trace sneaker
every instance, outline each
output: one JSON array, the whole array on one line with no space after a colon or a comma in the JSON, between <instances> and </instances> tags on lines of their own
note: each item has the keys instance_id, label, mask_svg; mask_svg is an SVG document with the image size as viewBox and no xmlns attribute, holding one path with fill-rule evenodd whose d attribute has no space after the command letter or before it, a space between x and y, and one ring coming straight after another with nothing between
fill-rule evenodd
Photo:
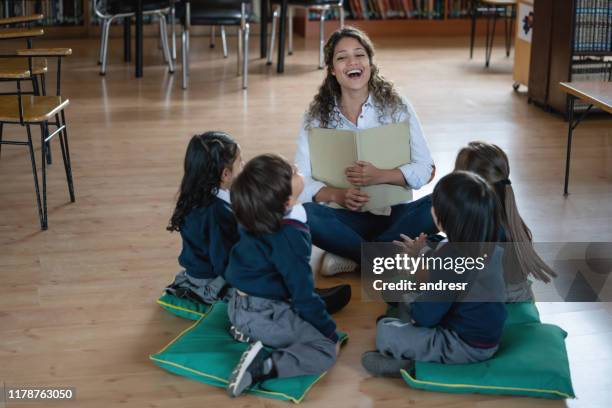
<instances>
[{"instance_id":1,"label":"sneaker","mask_svg":"<svg viewBox=\"0 0 612 408\"><path fill-rule=\"evenodd\" d=\"M350 301L352 293L350 284L343 284L328 288L315 288L315 292L319 295L324 302L328 313L333 314L339 311L345 307Z\"/></svg>"},{"instance_id":2,"label":"sneaker","mask_svg":"<svg viewBox=\"0 0 612 408\"><path fill-rule=\"evenodd\" d=\"M246 343L252 343L253 341L250 337L245 334L237 329L234 325L231 325L229 331L230 335L234 338L233 339L239 342Z\"/></svg>"},{"instance_id":3,"label":"sneaker","mask_svg":"<svg viewBox=\"0 0 612 408\"><path fill-rule=\"evenodd\" d=\"M363 366L367 372L376 377L382 377L401 378L400 370L411 371L414 366L413 360L398 360L388 356L386 356L377 351L370 351L363 353L361 361Z\"/></svg>"},{"instance_id":4,"label":"sneaker","mask_svg":"<svg viewBox=\"0 0 612 408\"><path fill-rule=\"evenodd\" d=\"M325 254L320 271L320 275L325 276L332 276L340 273L351 272L357 268L358 264L352 260L338 256L328 252Z\"/></svg>"},{"instance_id":5,"label":"sneaker","mask_svg":"<svg viewBox=\"0 0 612 408\"><path fill-rule=\"evenodd\" d=\"M270 354L264 347L260 340L251 344L248 348L242 355L239 362L233 370L229 379L229 384L227 390L229 396L233 398L239 396L248 388L254 385L274 376L273 371L273 365Z\"/></svg>"}]
</instances>

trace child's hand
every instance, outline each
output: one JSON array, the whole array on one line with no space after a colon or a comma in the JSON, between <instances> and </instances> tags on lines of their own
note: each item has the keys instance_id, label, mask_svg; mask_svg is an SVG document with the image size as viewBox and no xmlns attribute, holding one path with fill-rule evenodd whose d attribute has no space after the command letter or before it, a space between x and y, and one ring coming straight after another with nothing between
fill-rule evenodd
<instances>
[{"instance_id":1,"label":"child's hand","mask_svg":"<svg viewBox=\"0 0 612 408\"><path fill-rule=\"evenodd\" d=\"M357 161L351 166L346 168L345 173L347 180L353 185L357 187L380 184L384 171L365 161Z\"/></svg>"},{"instance_id":2,"label":"child's hand","mask_svg":"<svg viewBox=\"0 0 612 408\"><path fill-rule=\"evenodd\" d=\"M404 234L400 234L402 241L393 240L393 243L401 247L405 253L410 256L415 257L419 255L421 251L426 245L426 235L422 232L416 239L412 239Z\"/></svg>"},{"instance_id":3,"label":"child's hand","mask_svg":"<svg viewBox=\"0 0 612 408\"><path fill-rule=\"evenodd\" d=\"M338 204L350 210L357 211L361 209L369 200L369 196L368 194L357 189L342 189L338 200L334 200Z\"/></svg>"}]
</instances>

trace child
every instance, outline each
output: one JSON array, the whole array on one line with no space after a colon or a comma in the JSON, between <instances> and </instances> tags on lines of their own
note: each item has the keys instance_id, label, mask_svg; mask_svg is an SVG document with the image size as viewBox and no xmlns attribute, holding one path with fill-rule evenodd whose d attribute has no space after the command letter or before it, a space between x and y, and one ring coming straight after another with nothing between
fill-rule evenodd
<instances>
[{"instance_id":1,"label":"child","mask_svg":"<svg viewBox=\"0 0 612 408\"><path fill-rule=\"evenodd\" d=\"M296 204L304 185L301 175L281 157L273 155L262 155L251 160L234 182L231 193L233 209L240 226L240 240L232 250L226 274L227 281L237 290L230 301L228 311L231 323L242 333L255 341L244 353L229 379L228 394L235 398L249 387L270 378L322 374L335 363L338 341L335 323L326 310L324 303L314 290L312 273L309 263L311 251L311 239L303 206ZM262 348L264 344L277 350L269 352Z\"/></svg>"},{"instance_id":2,"label":"child","mask_svg":"<svg viewBox=\"0 0 612 408\"><path fill-rule=\"evenodd\" d=\"M183 244L181 253L178 259L184 270L179 273L172 284L166 288L167 292L179 297L210 304L222 299L228 288L224 277L230 250L238 240L237 224L231 209L229 189L235 176L240 172L243 165L239 146L227 133L211 131L200 135L193 136L188 145L184 163L184 173L176 206L167 229L180 232Z\"/></svg>"},{"instance_id":3,"label":"child","mask_svg":"<svg viewBox=\"0 0 612 408\"><path fill-rule=\"evenodd\" d=\"M428 271L428 282L468 282L471 288L485 288L486 294L498 294L499 302L482 299L464 300L465 292L454 295L435 293L424 293L416 297L416 301L407 305L408 319L384 317L377 322L376 343L377 351L367 352L362 356L362 364L371 375L398 377L400 369L411 369L415 360L448 364L477 362L489 359L497 351L507 313L503 303L504 285L501 267L502 250L494 245L499 232L499 205L494 190L480 177L470 172L454 172L442 178L436 186L432 196L432 215L437 227L447 235L449 243L441 242L429 257L454 258L464 255L464 248L452 243L477 243L468 245L476 254L485 255L487 260L484 269L474 272L434 269ZM423 234L416 240L411 242L410 255L417 256L425 247L425 238Z\"/></svg>"},{"instance_id":4,"label":"child","mask_svg":"<svg viewBox=\"0 0 612 408\"><path fill-rule=\"evenodd\" d=\"M481 142L470 142L468 146L461 149L456 159L455 170L462 170L471 171L483 177L493 188L502 204L501 219L502 232L499 241L512 243L504 254L504 270L507 294L507 302L533 301L533 296L528 279L530 275L539 280L549 282L551 276L556 276L555 272L540 258L533 248L531 232L521 217L518 210L509 176L509 162L506 154L498 146Z\"/></svg>"}]
</instances>

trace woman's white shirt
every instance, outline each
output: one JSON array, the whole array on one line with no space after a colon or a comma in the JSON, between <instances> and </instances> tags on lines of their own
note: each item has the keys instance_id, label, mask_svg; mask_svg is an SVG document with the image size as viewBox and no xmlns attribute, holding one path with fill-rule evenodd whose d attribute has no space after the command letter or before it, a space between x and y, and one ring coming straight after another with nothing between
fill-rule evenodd
<instances>
[{"instance_id":1,"label":"woman's white shirt","mask_svg":"<svg viewBox=\"0 0 612 408\"><path fill-rule=\"evenodd\" d=\"M367 129L392 123L405 121L409 125L410 133L411 162L398 167L406 179L407 188L418 189L427 183L430 179L433 167L433 161L418 117L411 104L406 98L402 97L402 101L407 105L407 111L399 114L398 120L394 121L387 114L381 118L374 104L370 95L362 107L361 112L356 125L349 121L340 111L337 104L335 108L340 119L335 128L339 129L354 130ZM298 140L295 162L304 178L304 189L299 198L301 202L311 202L320 189L327 185L312 178L307 125L304 117ZM319 122L315 120L311 127L319 127Z\"/></svg>"}]
</instances>

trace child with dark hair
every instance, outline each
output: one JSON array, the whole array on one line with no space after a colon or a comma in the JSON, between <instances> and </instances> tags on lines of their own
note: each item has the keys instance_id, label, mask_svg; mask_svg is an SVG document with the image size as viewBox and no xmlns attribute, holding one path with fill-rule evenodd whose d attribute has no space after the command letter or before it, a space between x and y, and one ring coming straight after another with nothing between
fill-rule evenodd
<instances>
[{"instance_id":1,"label":"child with dark hair","mask_svg":"<svg viewBox=\"0 0 612 408\"><path fill-rule=\"evenodd\" d=\"M210 304L222 299L228 288L224 276L230 250L238 240L237 224L231 209L229 188L243 165L239 146L226 132L210 131L203 134L193 136L188 145L184 162L184 171L176 206L166 230L180 232L183 245L178 260L183 269L175 278L174 282L165 289L170 294L193 301Z\"/></svg>"},{"instance_id":2,"label":"child with dark hair","mask_svg":"<svg viewBox=\"0 0 612 408\"><path fill-rule=\"evenodd\" d=\"M504 254L504 270L507 292L507 302L533 301L533 295L528 278L532 277L544 282L549 282L556 274L542 259L535 251L532 241L532 234L519 213L510 179L510 169L508 157L502 149L495 145L482 142L470 142L467 147L462 148L458 153L455 164L455 170L462 170L474 172L485 179L490 184L497 195L502 206L501 217L501 223L502 229L499 241L509 243Z\"/></svg>"},{"instance_id":3,"label":"child with dark hair","mask_svg":"<svg viewBox=\"0 0 612 408\"><path fill-rule=\"evenodd\" d=\"M232 250L225 278L236 290L229 303L228 313L231 322L240 333L254 341L241 357L229 380L228 393L234 398L251 386L270 378L322 374L334 364L339 346L335 323L326 310L324 302L315 291L309 260L311 252L311 240L304 207L296 203L304 185L301 174L281 157L273 155L261 155L248 162L240 176L234 181L231 192L232 204L239 225L240 239ZM272 353L265 350L264 344L275 349Z\"/></svg>"},{"instance_id":4,"label":"child with dark hair","mask_svg":"<svg viewBox=\"0 0 612 408\"><path fill-rule=\"evenodd\" d=\"M375 376L399 377L401 369L411 370L415 361L451 364L478 362L491 358L498 349L506 314L503 300L505 295L502 265L503 250L495 245L499 232L499 204L495 193L485 180L473 173L458 171L443 177L435 187L432 197L432 216L438 228L447 234L448 242L442 242L427 256L445 259L479 255L486 259L483 269L470 271L446 270L437 266L425 271L427 277L426 282L448 282L469 284L470 291L463 292L425 292L417 295L415 301L399 305L404 314L401 318L383 317L377 322L376 351L366 352L362 357L362 363L368 372ZM407 240L404 247L412 257L426 252L425 235L413 240ZM481 293L474 295L471 291L475 289Z\"/></svg>"}]
</instances>

